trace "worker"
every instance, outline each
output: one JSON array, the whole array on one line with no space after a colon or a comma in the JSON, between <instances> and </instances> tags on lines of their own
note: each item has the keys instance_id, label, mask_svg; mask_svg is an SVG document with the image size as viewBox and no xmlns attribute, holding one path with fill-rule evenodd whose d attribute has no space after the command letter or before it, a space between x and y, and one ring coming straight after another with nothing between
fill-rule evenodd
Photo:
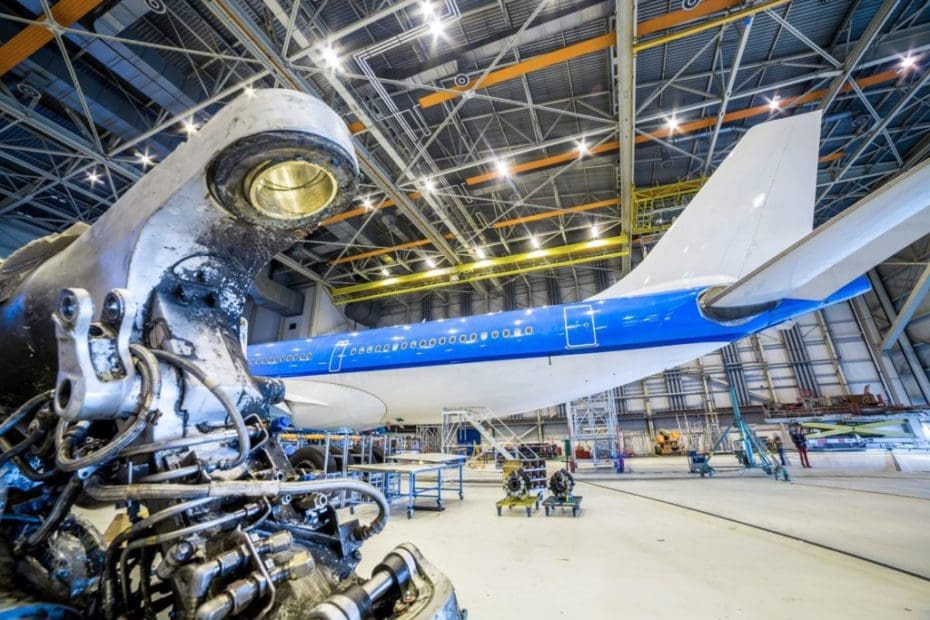
<instances>
[{"instance_id":1,"label":"worker","mask_svg":"<svg viewBox=\"0 0 930 620\"><path fill-rule=\"evenodd\" d=\"M777 451L780 461L782 466L787 466L784 444L780 436L777 433L772 439L772 443L773 449Z\"/></svg>"},{"instance_id":2,"label":"worker","mask_svg":"<svg viewBox=\"0 0 930 620\"><path fill-rule=\"evenodd\" d=\"M811 466L808 459L807 448L807 441L802 428L799 424L793 424L790 431L790 436L798 451L802 467L806 468L810 468Z\"/></svg>"}]
</instances>

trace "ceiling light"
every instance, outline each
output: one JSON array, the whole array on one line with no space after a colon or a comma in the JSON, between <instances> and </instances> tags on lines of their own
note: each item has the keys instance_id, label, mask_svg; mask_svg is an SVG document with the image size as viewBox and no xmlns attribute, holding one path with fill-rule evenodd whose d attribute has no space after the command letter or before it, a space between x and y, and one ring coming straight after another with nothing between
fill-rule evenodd
<instances>
[{"instance_id":1,"label":"ceiling light","mask_svg":"<svg viewBox=\"0 0 930 620\"><path fill-rule=\"evenodd\" d=\"M362 206L367 210L371 210L373 208L373 204L369 197L366 196L363 200L362 202Z\"/></svg>"},{"instance_id":2,"label":"ceiling light","mask_svg":"<svg viewBox=\"0 0 930 620\"><path fill-rule=\"evenodd\" d=\"M252 97L255 93L255 89L254 89L251 85L251 84L246 86L244 90L244 94L248 97Z\"/></svg>"},{"instance_id":3,"label":"ceiling light","mask_svg":"<svg viewBox=\"0 0 930 620\"><path fill-rule=\"evenodd\" d=\"M322 56L325 63L329 69L334 71L338 69L340 62L339 56L336 51L332 46L332 44L328 43L322 49Z\"/></svg>"},{"instance_id":4,"label":"ceiling light","mask_svg":"<svg viewBox=\"0 0 930 620\"><path fill-rule=\"evenodd\" d=\"M380 270L381 275L386 277L390 275L389 269L383 268Z\"/></svg>"},{"instance_id":5,"label":"ceiling light","mask_svg":"<svg viewBox=\"0 0 930 620\"><path fill-rule=\"evenodd\" d=\"M532 247L537 249L541 246L540 242L538 238L534 236L530 236L530 242L532 246Z\"/></svg>"},{"instance_id":6,"label":"ceiling light","mask_svg":"<svg viewBox=\"0 0 930 620\"><path fill-rule=\"evenodd\" d=\"M500 177L507 177L510 175L510 171L509 167L505 161L501 159L497 161L495 165L497 172Z\"/></svg>"},{"instance_id":7,"label":"ceiling light","mask_svg":"<svg viewBox=\"0 0 930 620\"><path fill-rule=\"evenodd\" d=\"M95 185L97 183L101 181L100 175L94 170L92 170L87 173L87 179L91 185Z\"/></svg>"},{"instance_id":8,"label":"ceiling light","mask_svg":"<svg viewBox=\"0 0 930 620\"><path fill-rule=\"evenodd\" d=\"M444 34L444 29L445 27L443 23L437 19L429 21L429 29L435 41Z\"/></svg>"},{"instance_id":9,"label":"ceiling light","mask_svg":"<svg viewBox=\"0 0 930 620\"><path fill-rule=\"evenodd\" d=\"M198 130L198 124L194 123L193 119L188 119L183 122L183 128L185 132L189 135L193 135Z\"/></svg>"},{"instance_id":10,"label":"ceiling light","mask_svg":"<svg viewBox=\"0 0 930 620\"><path fill-rule=\"evenodd\" d=\"M482 259L486 258L486 253L484 249L480 247L476 247L475 252L476 256L480 259Z\"/></svg>"},{"instance_id":11,"label":"ceiling light","mask_svg":"<svg viewBox=\"0 0 930 620\"><path fill-rule=\"evenodd\" d=\"M433 7L431 2L427 0L421 3L420 8L423 14L427 17L433 15Z\"/></svg>"},{"instance_id":12,"label":"ceiling light","mask_svg":"<svg viewBox=\"0 0 930 620\"><path fill-rule=\"evenodd\" d=\"M769 111L774 112L780 110L781 106L781 101L780 97L776 95L769 102Z\"/></svg>"},{"instance_id":13,"label":"ceiling light","mask_svg":"<svg viewBox=\"0 0 930 620\"><path fill-rule=\"evenodd\" d=\"M435 191L436 187L434 181L430 178L425 178L422 183L423 183L423 187L425 192L431 193Z\"/></svg>"},{"instance_id":14,"label":"ceiling light","mask_svg":"<svg viewBox=\"0 0 930 620\"><path fill-rule=\"evenodd\" d=\"M600 236L600 232L598 227L596 226L598 225L592 225L591 228L591 234L592 238L596 239Z\"/></svg>"},{"instance_id":15,"label":"ceiling light","mask_svg":"<svg viewBox=\"0 0 930 620\"><path fill-rule=\"evenodd\" d=\"M136 152L136 156L138 159L140 164L145 168L149 166L153 165L154 161L153 157L149 153L147 149L145 152Z\"/></svg>"},{"instance_id":16,"label":"ceiling light","mask_svg":"<svg viewBox=\"0 0 930 620\"><path fill-rule=\"evenodd\" d=\"M670 132L674 132L679 126L679 121L674 116L666 119L666 127Z\"/></svg>"},{"instance_id":17,"label":"ceiling light","mask_svg":"<svg viewBox=\"0 0 930 620\"><path fill-rule=\"evenodd\" d=\"M916 58L909 53L904 57L902 58L899 64L901 69L906 70L913 68L916 64Z\"/></svg>"},{"instance_id":18,"label":"ceiling light","mask_svg":"<svg viewBox=\"0 0 930 620\"><path fill-rule=\"evenodd\" d=\"M583 139L576 143L576 147L580 158L590 153L589 147L585 140Z\"/></svg>"},{"instance_id":19,"label":"ceiling light","mask_svg":"<svg viewBox=\"0 0 930 620\"><path fill-rule=\"evenodd\" d=\"M425 263L429 269L433 269L437 266L435 262L430 256L425 259Z\"/></svg>"}]
</instances>

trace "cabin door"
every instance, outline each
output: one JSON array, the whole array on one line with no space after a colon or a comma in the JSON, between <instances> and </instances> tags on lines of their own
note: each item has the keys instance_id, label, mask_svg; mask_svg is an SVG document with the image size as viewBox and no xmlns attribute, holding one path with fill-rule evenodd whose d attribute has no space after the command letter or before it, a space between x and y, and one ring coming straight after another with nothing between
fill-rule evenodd
<instances>
[{"instance_id":1,"label":"cabin door","mask_svg":"<svg viewBox=\"0 0 930 620\"><path fill-rule=\"evenodd\" d=\"M349 342L343 341L339 341L335 346L332 353L329 364L329 372L340 372L342 368L343 359L345 356L345 352Z\"/></svg>"},{"instance_id":2,"label":"cabin door","mask_svg":"<svg viewBox=\"0 0 930 620\"><path fill-rule=\"evenodd\" d=\"M564 315L564 325L566 341L566 348L572 348L593 347L597 346L593 307L589 304L566 306L563 311Z\"/></svg>"}]
</instances>

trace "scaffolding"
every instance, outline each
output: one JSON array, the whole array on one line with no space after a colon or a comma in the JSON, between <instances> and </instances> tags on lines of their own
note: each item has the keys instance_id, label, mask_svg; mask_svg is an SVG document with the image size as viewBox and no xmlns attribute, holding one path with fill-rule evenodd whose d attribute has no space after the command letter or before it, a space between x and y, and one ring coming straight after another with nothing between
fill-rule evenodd
<instances>
[{"instance_id":1,"label":"scaffolding","mask_svg":"<svg viewBox=\"0 0 930 620\"><path fill-rule=\"evenodd\" d=\"M603 460L616 461L619 454L619 438L616 405L612 390L568 402L566 408L572 454L581 442L590 447L594 466Z\"/></svg>"}]
</instances>

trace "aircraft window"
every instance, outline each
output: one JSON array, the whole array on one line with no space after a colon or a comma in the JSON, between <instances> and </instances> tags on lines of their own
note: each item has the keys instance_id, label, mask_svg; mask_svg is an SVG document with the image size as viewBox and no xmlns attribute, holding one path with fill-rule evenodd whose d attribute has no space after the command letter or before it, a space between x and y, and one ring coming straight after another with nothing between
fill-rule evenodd
<instances>
[{"instance_id":1,"label":"aircraft window","mask_svg":"<svg viewBox=\"0 0 930 620\"><path fill-rule=\"evenodd\" d=\"M376 345L375 348L375 352L380 352L381 350L381 345Z\"/></svg>"},{"instance_id":2,"label":"aircraft window","mask_svg":"<svg viewBox=\"0 0 930 620\"><path fill-rule=\"evenodd\" d=\"M357 351L357 349L353 347L350 352L350 355L355 355Z\"/></svg>"},{"instance_id":3,"label":"aircraft window","mask_svg":"<svg viewBox=\"0 0 930 620\"><path fill-rule=\"evenodd\" d=\"M406 350L408 345L406 341L405 341L401 343L400 347L402 350Z\"/></svg>"},{"instance_id":4,"label":"aircraft window","mask_svg":"<svg viewBox=\"0 0 930 620\"><path fill-rule=\"evenodd\" d=\"M492 340L493 339L497 339L499 335L499 333L497 330L493 330L491 333Z\"/></svg>"},{"instance_id":5,"label":"aircraft window","mask_svg":"<svg viewBox=\"0 0 930 620\"><path fill-rule=\"evenodd\" d=\"M517 337L521 336L522 335L522 331L520 327L514 329L514 336Z\"/></svg>"},{"instance_id":6,"label":"aircraft window","mask_svg":"<svg viewBox=\"0 0 930 620\"><path fill-rule=\"evenodd\" d=\"M526 327L525 330L525 335L527 335L528 336L533 334L533 328L531 327Z\"/></svg>"},{"instance_id":7,"label":"aircraft window","mask_svg":"<svg viewBox=\"0 0 930 620\"><path fill-rule=\"evenodd\" d=\"M373 352L374 348L373 346L369 345L366 350L367 354L368 352L369 354Z\"/></svg>"},{"instance_id":8,"label":"aircraft window","mask_svg":"<svg viewBox=\"0 0 930 620\"><path fill-rule=\"evenodd\" d=\"M400 346L396 343L394 343L391 348L391 351L397 351L399 347Z\"/></svg>"},{"instance_id":9,"label":"aircraft window","mask_svg":"<svg viewBox=\"0 0 930 620\"><path fill-rule=\"evenodd\" d=\"M412 348L416 348L417 346L417 341L413 340L412 342L411 340L410 347Z\"/></svg>"},{"instance_id":10,"label":"aircraft window","mask_svg":"<svg viewBox=\"0 0 930 620\"><path fill-rule=\"evenodd\" d=\"M477 334L475 333L471 333L469 337L469 342L475 342L477 339Z\"/></svg>"},{"instance_id":11,"label":"aircraft window","mask_svg":"<svg viewBox=\"0 0 930 620\"><path fill-rule=\"evenodd\" d=\"M427 342L425 339L421 339L423 340L420 340L420 347L423 348L427 346Z\"/></svg>"},{"instance_id":12,"label":"aircraft window","mask_svg":"<svg viewBox=\"0 0 930 620\"><path fill-rule=\"evenodd\" d=\"M465 343L467 339L466 335L462 334L464 335L459 336L459 342L461 343Z\"/></svg>"},{"instance_id":13,"label":"aircraft window","mask_svg":"<svg viewBox=\"0 0 930 620\"><path fill-rule=\"evenodd\" d=\"M506 338L510 337L510 330L508 329L504 329L502 333L503 337Z\"/></svg>"},{"instance_id":14,"label":"aircraft window","mask_svg":"<svg viewBox=\"0 0 930 620\"><path fill-rule=\"evenodd\" d=\"M445 337L441 337L439 340L439 345L444 345L446 341L446 339ZM454 339L455 338L450 338L450 342L452 342Z\"/></svg>"},{"instance_id":15,"label":"aircraft window","mask_svg":"<svg viewBox=\"0 0 930 620\"><path fill-rule=\"evenodd\" d=\"M482 341L487 340L488 336L488 332L484 331L482 331L480 335L480 337Z\"/></svg>"},{"instance_id":16,"label":"aircraft window","mask_svg":"<svg viewBox=\"0 0 930 620\"><path fill-rule=\"evenodd\" d=\"M429 341L429 346L432 347L436 345L436 340L435 338L431 338Z\"/></svg>"}]
</instances>

